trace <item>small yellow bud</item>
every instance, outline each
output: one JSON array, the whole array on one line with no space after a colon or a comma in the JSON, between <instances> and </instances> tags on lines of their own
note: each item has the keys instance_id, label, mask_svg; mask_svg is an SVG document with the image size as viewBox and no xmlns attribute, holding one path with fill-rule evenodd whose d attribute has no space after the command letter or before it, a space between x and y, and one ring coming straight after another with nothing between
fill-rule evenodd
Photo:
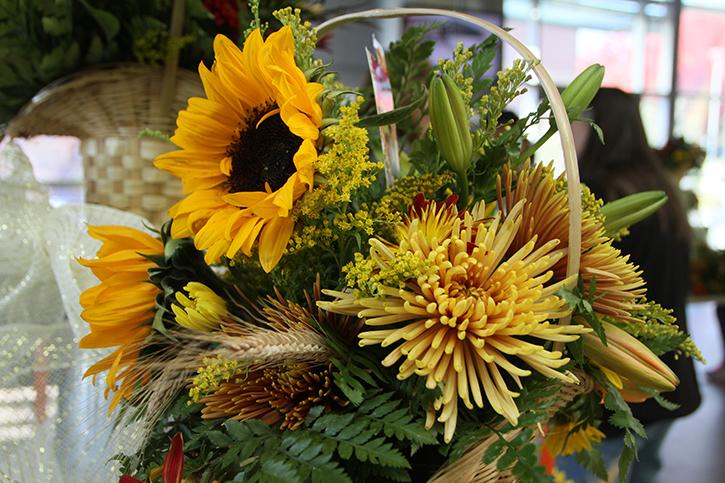
<instances>
[{"instance_id":1,"label":"small yellow bud","mask_svg":"<svg viewBox=\"0 0 725 483\"><path fill-rule=\"evenodd\" d=\"M172 309L175 315L177 323L182 326L190 329L208 332L214 330L219 326L221 319L227 315L227 310L225 301L209 288L198 282L190 282L184 288L188 296L181 291L176 293L176 300L181 305L172 305Z\"/></svg>"},{"instance_id":2,"label":"small yellow bud","mask_svg":"<svg viewBox=\"0 0 725 483\"><path fill-rule=\"evenodd\" d=\"M429 115L434 138L444 159L459 176L464 176L470 164L472 155L472 139L470 131L470 122L467 109L460 90L447 74L434 76L431 82L429 96Z\"/></svg>"}]
</instances>

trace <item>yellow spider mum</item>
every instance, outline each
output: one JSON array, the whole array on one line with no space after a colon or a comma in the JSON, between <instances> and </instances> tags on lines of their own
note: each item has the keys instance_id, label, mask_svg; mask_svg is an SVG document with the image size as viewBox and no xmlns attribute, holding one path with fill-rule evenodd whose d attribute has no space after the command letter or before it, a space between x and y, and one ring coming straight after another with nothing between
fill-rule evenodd
<instances>
[{"instance_id":1,"label":"yellow spider mum","mask_svg":"<svg viewBox=\"0 0 725 483\"><path fill-rule=\"evenodd\" d=\"M599 429L591 425L570 422L564 424L552 426L546 433L543 444L553 457L560 455L567 456L582 451L588 451L592 449L592 445L604 440L605 436Z\"/></svg>"},{"instance_id":2,"label":"yellow spider mum","mask_svg":"<svg viewBox=\"0 0 725 483\"><path fill-rule=\"evenodd\" d=\"M144 382L147 377L146 371L139 369L137 365L140 349L152 329L151 324L155 311L156 297L161 291L149 282L148 270L157 266L143 255L163 255L164 248L162 242L141 231L121 226L93 226L88 229L89 235L104 243L97 253L97 258L92 260L80 259L81 264L90 268L101 283L81 293L80 302L83 308L82 317L90 326L90 333L81 339L80 348L97 348L118 347L115 351L89 368L83 377L108 371L106 397L110 391L116 391L110 406L111 411L122 398L129 398L137 382Z\"/></svg>"},{"instance_id":3,"label":"yellow spider mum","mask_svg":"<svg viewBox=\"0 0 725 483\"><path fill-rule=\"evenodd\" d=\"M475 214L483 212L480 208L459 217L454 205L431 204L413 212L398 230L399 245L390 245L375 239L371 241L370 257L384 270L402 256L413 254L434 268L407 281L403 287L380 286L381 296L359 298L352 292L326 291L338 300L319 304L329 311L360 316L371 329L359 334L361 346L378 344L383 347L396 346L381 363L390 367L403 358L397 378L404 379L414 374L425 377L429 390L441 385L442 395L435 403L435 410L442 409L438 420L445 423L445 442L452 439L456 424L459 397L468 409L484 407L484 396L495 411L516 425L519 412L514 400L518 393L509 389L506 376L520 388L521 378L533 372L511 362L512 358L546 376L576 383L574 375L556 370L570 361L559 352L548 351L534 339L570 342L587 329L577 325L563 327L548 322L570 314L566 303L554 294L565 283L547 284L552 277L550 269L564 254L554 249L558 242L552 241L535 250L536 237L509 257L505 256L521 224L523 203L517 203L504 223L498 217L486 220Z\"/></svg>"},{"instance_id":4,"label":"yellow spider mum","mask_svg":"<svg viewBox=\"0 0 725 483\"><path fill-rule=\"evenodd\" d=\"M227 37L219 35L214 40L215 62L211 72L203 64L198 67L207 98L190 98L187 109L179 113L176 134L170 139L182 149L164 154L155 159L155 165L181 178L186 198L172 207L169 213L173 219L172 234L175 238L194 237L196 248L206 251L206 263L214 263L224 255L232 259L239 251L249 257L257 238L261 265L267 273L276 266L292 234L294 222L290 212L296 200L312 187L322 113L316 99L323 89L321 84L307 82L304 73L295 65L293 36L290 27L284 27L263 40L259 29L251 32L241 52Z\"/></svg>"},{"instance_id":5,"label":"yellow spider mum","mask_svg":"<svg viewBox=\"0 0 725 483\"><path fill-rule=\"evenodd\" d=\"M503 172L503 179L499 178L498 189L498 206L505 216L520 200L525 200L522 225L509 250L510 254L524 246L532 237L537 236L536 249L552 240L559 240L562 248L568 248L569 211L566 191L559 188L551 168L540 164L532 168L527 166L518 173L514 173L506 166ZM637 266L629 262L629 257L612 246L612 240L606 237L601 221L585 209L582 220L582 238L580 271L587 293L593 277L596 287L593 307L596 312L624 321L635 321L630 312L641 307L637 302L646 292L645 283ZM556 280L564 279L566 272L566 259L562 258L553 268Z\"/></svg>"}]
</instances>

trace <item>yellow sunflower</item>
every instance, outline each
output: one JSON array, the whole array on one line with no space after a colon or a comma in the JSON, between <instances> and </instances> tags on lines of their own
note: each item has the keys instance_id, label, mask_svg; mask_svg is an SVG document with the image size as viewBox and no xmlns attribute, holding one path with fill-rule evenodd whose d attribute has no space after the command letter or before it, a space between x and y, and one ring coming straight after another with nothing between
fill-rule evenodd
<instances>
[{"instance_id":1,"label":"yellow sunflower","mask_svg":"<svg viewBox=\"0 0 725 483\"><path fill-rule=\"evenodd\" d=\"M554 457L561 455L567 456L582 451L587 451L591 450L593 445L603 440L606 436L599 429L591 425L572 422L551 426L547 432L544 440L543 445L549 452Z\"/></svg>"},{"instance_id":2,"label":"yellow sunflower","mask_svg":"<svg viewBox=\"0 0 725 483\"><path fill-rule=\"evenodd\" d=\"M80 259L81 264L90 268L101 283L81 293L80 302L83 309L81 316L90 326L90 333L81 339L80 348L99 348L118 347L114 352L97 362L86 371L84 377L108 371L106 397L111 390L116 392L110 406L111 411L122 398L129 398L136 384L145 381L148 376L145 370L139 369L137 363L141 347L152 330L151 324L155 311L156 297L161 291L149 282L148 270L156 265L144 256L163 255L164 249L162 242L141 231L121 226L91 226L88 230L90 236L104 242L94 260Z\"/></svg>"},{"instance_id":3,"label":"yellow sunflower","mask_svg":"<svg viewBox=\"0 0 725 483\"><path fill-rule=\"evenodd\" d=\"M569 212L566 190L560 188L562 179L556 180L552 168L539 164L532 168L527 166L517 173L505 166L498 183L498 206L504 216L520 201L525 200L522 225L509 250L510 254L527 244L532 237L537 236L536 249L552 240L558 240L562 249L568 248ZM646 294L645 283L641 276L641 271L624 255L612 245L612 240L605 236L602 223L585 209L582 219L582 234L580 271L587 293L593 278L596 286L593 309L598 313L624 321L635 321L630 312L640 307L637 301ZM553 268L556 280L564 279L566 272L566 258L561 258Z\"/></svg>"},{"instance_id":4,"label":"yellow sunflower","mask_svg":"<svg viewBox=\"0 0 725 483\"><path fill-rule=\"evenodd\" d=\"M375 239L371 241L370 257L383 271L396 264L396 260L413 255L429 263L433 270L406 281L403 288L382 286L379 297L359 297L353 292L325 291L338 300L319 304L328 311L360 316L371 329L359 334L360 345L396 346L381 363L390 367L403 358L397 378L404 379L414 374L425 377L429 390L441 385L442 395L435 403L435 409L443 408L438 420L445 423L444 440L450 441L455 430L459 397L468 409L484 407L484 396L495 411L516 425L519 413L513 398L519 395L508 387L511 382L522 388L520 378L531 374L533 369L546 376L569 382L577 382L572 374L559 371L569 360L559 352L546 350L543 341L573 341L585 330L581 325L559 326L548 321L570 314L566 302L554 294L565 282L550 284L551 268L564 254L552 241L535 250L536 236L510 256L506 254L521 225L523 201L514 207L505 221L480 218L481 208L460 216L453 205L430 203L426 209L414 210L398 231L398 245L391 245ZM524 365L512 363L510 358Z\"/></svg>"},{"instance_id":5,"label":"yellow sunflower","mask_svg":"<svg viewBox=\"0 0 725 483\"><path fill-rule=\"evenodd\" d=\"M210 72L203 64L198 67L207 98L190 98L187 109L179 113L176 134L170 139L182 149L159 156L155 161L156 166L181 178L186 197L170 209L173 220L172 235L176 238L193 236L197 249L206 250L206 263L214 263L224 256L231 258L240 252L249 257L257 238L261 266L269 273L280 259L293 231L294 222L290 212L295 201L312 188L322 112L316 99L323 89L322 84L309 82L294 62L294 42L291 28L284 27L264 40L258 29L250 34L241 51L226 37L219 35L214 40L215 62Z\"/></svg>"}]
</instances>

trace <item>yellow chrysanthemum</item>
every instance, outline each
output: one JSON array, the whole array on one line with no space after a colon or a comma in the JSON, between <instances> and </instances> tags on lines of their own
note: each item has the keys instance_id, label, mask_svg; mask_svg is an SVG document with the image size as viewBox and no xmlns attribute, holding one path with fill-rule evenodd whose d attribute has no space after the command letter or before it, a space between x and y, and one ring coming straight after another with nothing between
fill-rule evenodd
<instances>
[{"instance_id":1,"label":"yellow chrysanthemum","mask_svg":"<svg viewBox=\"0 0 725 483\"><path fill-rule=\"evenodd\" d=\"M196 282L189 282L184 288L188 296L181 291L175 293L176 301L181 305L172 304L172 309L174 313L177 323L182 326L190 329L208 332L217 328L220 324L223 317L227 315L227 309L225 301L212 290L203 284Z\"/></svg>"},{"instance_id":2,"label":"yellow chrysanthemum","mask_svg":"<svg viewBox=\"0 0 725 483\"><path fill-rule=\"evenodd\" d=\"M154 314L156 297L161 291L149 282L148 270L156 265L144 256L163 255L164 248L162 242L141 231L121 226L95 226L88 229L89 235L104 243L97 253L97 258L92 260L80 259L81 264L90 268L100 281L98 285L83 292L79 300L84 310L80 315L90 326L90 333L81 339L80 348L96 348L119 347L115 351L89 368L83 376L95 375L108 370L106 396L111 391L116 391L110 407L111 411L122 398L129 398L137 382L143 382L147 377L146 371L139 369L137 365L140 349L144 341L152 331L151 324Z\"/></svg>"},{"instance_id":3,"label":"yellow chrysanthemum","mask_svg":"<svg viewBox=\"0 0 725 483\"><path fill-rule=\"evenodd\" d=\"M312 187L322 113L316 99L323 89L321 84L307 82L303 72L295 65L293 36L289 27L284 27L263 40L259 29L251 32L241 52L227 37L219 35L214 40L215 62L211 71L201 64L199 70L207 98L190 98L187 109L179 114L176 133L170 140L183 149L160 155L154 165L181 178L186 198L172 207L169 213L173 219L172 235L177 238L193 236L197 249L206 250L206 261L213 264L222 256L233 257L240 251L249 257L257 238L261 265L267 271L272 270L280 259L294 228L291 210L296 200Z\"/></svg>"},{"instance_id":4,"label":"yellow chrysanthemum","mask_svg":"<svg viewBox=\"0 0 725 483\"><path fill-rule=\"evenodd\" d=\"M582 451L588 451L592 449L592 445L604 440L605 436L599 429L591 425L570 422L564 424L552 426L547 432L543 444L553 457L560 455L567 456Z\"/></svg>"},{"instance_id":5,"label":"yellow chrysanthemum","mask_svg":"<svg viewBox=\"0 0 725 483\"><path fill-rule=\"evenodd\" d=\"M562 249L568 248L569 211L566 191L558 187L552 168L539 164L532 168L527 166L516 174L506 166L503 172L503 181L499 177L498 192L498 206L505 216L520 200L525 200L522 227L508 250L510 254L524 246L533 236L537 236L536 249L552 240L558 240ZM612 240L606 237L601 221L585 209L582 219L582 234L580 271L587 293L592 279L594 279L596 289L592 306L596 312L624 321L635 321L630 312L640 307L637 301L646 293L645 284L637 267L629 261L629 257L612 245ZM564 279L566 272L566 259L562 258L553 268L556 280Z\"/></svg>"},{"instance_id":6,"label":"yellow chrysanthemum","mask_svg":"<svg viewBox=\"0 0 725 483\"><path fill-rule=\"evenodd\" d=\"M442 395L435 403L435 409L443 408L438 419L445 423L445 440L450 441L455 430L459 397L469 409L484 407L484 396L495 411L516 425L519 413L513 398L519 394L509 389L506 376L521 388L520 378L532 373L510 361L511 357L546 376L575 383L574 375L557 370L569 361L559 352L548 351L534 340L573 341L586 329L578 325L563 327L548 322L569 315L568 306L554 293L565 283L547 284L552 277L550 269L563 255L562 250L554 250L557 242L551 241L535 251L536 237L509 257L505 255L522 222L521 212L523 202L514 207L506 221L480 219L481 208L460 216L453 205L432 204L414 211L398 231L399 245L389 245L377 240L371 240L370 257L384 270L400 256L415 255L434 268L406 282L404 288L380 286L381 297L357 298L354 292L326 292L338 299L320 305L331 312L358 315L373 329L359 334L360 345L396 346L381 363L390 367L403 358L397 378L404 379L414 374L425 377L429 390L441 385Z\"/></svg>"}]
</instances>

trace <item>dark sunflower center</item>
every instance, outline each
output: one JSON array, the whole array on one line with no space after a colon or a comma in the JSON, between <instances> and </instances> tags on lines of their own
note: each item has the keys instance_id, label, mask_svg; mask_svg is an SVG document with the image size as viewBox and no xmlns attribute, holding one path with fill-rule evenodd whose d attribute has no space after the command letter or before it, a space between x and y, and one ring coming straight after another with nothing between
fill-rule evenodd
<instances>
[{"instance_id":1,"label":"dark sunflower center","mask_svg":"<svg viewBox=\"0 0 725 483\"><path fill-rule=\"evenodd\" d=\"M278 113L270 116L257 125L263 117L278 106L272 105L255 109L251 114L249 121L246 127L240 131L238 136L230 145L228 153L232 161L231 173L229 178L230 192L255 191L265 191L265 183L269 183L273 192L282 187L287 180L295 171L293 159L303 140L291 132Z\"/></svg>"}]
</instances>

